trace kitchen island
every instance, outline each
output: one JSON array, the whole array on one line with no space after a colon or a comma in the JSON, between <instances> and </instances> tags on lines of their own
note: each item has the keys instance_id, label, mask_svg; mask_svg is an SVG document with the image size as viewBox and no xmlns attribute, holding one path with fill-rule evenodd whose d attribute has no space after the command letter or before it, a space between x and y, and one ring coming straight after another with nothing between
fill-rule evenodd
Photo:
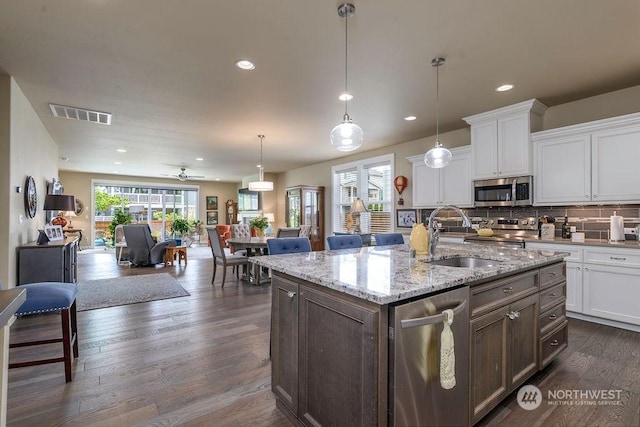
<instances>
[{"instance_id":1,"label":"kitchen island","mask_svg":"<svg viewBox=\"0 0 640 427\"><path fill-rule=\"evenodd\" d=\"M395 342L400 339L400 326L395 324L394 313L400 307L421 300L426 301L424 315L439 320L438 324L419 328L440 337L442 314L429 308L432 298L445 298L454 290L467 297L448 301L455 312L455 376L457 380L455 405L458 425L472 425L566 347L566 320L563 315L564 293L564 253L510 249L473 245L441 244L433 261L425 256L410 257L408 245L386 246L258 257L250 261L272 269L272 387L278 407L293 421L319 425L400 425L413 422L405 400L404 407L399 407L396 395L403 385L397 384L398 368L403 366ZM486 265L470 268L446 266L436 264L450 258L482 258ZM423 402L417 399L414 407L438 406L437 402ZM555 311L551 322L538 319L549 310ZM436 415L430 423L441 424L452 420L438 421ZM435 379L427 375L425 381L430 383L439 381Z\"/></svg>"}]
</instances>

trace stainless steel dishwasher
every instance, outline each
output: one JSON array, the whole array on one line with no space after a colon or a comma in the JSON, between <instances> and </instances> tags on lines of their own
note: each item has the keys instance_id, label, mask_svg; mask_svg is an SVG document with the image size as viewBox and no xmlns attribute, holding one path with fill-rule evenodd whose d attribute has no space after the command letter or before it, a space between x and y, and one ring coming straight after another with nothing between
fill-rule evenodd
<instances>
[{"instance_id":1,"label":"stainless steel dishwasher","mask_svg":"<svg viewBox=\"0 0 640 427\"><path fill-rule=\"evenodd\" d=\"M390 425L399 426L465 426L469 424L469 287L463 287L414 301L390 307L389 352L390 359L389 396ZM446 316L441 311L451 308L454 312L453 322L450 327L454 337L456 385L450 389L444 389L440 383L440 338Z\"/></svg>"}]
</instances>

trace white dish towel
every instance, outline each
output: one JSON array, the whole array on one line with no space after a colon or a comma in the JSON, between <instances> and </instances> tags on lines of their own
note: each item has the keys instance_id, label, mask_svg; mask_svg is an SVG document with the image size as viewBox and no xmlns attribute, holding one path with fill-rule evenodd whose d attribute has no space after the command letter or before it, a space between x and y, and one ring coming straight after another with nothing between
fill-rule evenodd
<instances>
[{"instance_id":1,"label":"white dish towel","mask_svg":"<svg viewBox=\"0 0 640 427\"><path fill-rule=\"evenodd\" d=\"M455 369L455 362L454 339L450 326L453 323L454 313L452 309L443 310L443 314L446 314L447 318L443 323L443 330L441 334L440 361L440 381L442 389L451 389L456 386Z\"/></svg>"}]
</instances>

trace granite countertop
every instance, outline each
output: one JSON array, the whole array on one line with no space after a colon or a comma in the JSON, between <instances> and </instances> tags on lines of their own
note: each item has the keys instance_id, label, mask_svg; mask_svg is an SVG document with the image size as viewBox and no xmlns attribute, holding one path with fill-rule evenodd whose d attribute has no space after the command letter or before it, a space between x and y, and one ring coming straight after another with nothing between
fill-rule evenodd
<instances>
[{"instance_id":1,"label":"granite countertop","mask_svg":"<svg viewBox=\"0 0 640 427\"><path fill-rule=\"evenodd\" d=\"M467 256L477 257L501 261L491 266L474 268L448 267L427 263L428 257L424 255L418 255L414 258L409 257L409 245L379 246L305 253L250 257L252 262L315 284L339 291L375 303L383 305L467 284L471 285L503 274L562 260L569 253L561 252L498 248L486 245L442 243L438 245L436 259L451 258Z\"/></svg>"},{"instance_id":2,"label":"granite countertop","mask_svg":"<svg viewBox=\"0 0 640 427\"><path fill-rule=\"evenodd\" d=\"M552 240L542 240L536 237L530 238L524 237L525 242L545 243L552 244L562 244L588 246L597 246L614 248L635 249L640 249L640 241L636 240L627 240L619 242L611 242L605 239L587 239L583 242L575 242L570 239L565 239L557 237ZM440 234L440 238L445 237L458 238L462 239L468 236L476 236L476 233L445 232Z\"/></svg>"}]
</instances>

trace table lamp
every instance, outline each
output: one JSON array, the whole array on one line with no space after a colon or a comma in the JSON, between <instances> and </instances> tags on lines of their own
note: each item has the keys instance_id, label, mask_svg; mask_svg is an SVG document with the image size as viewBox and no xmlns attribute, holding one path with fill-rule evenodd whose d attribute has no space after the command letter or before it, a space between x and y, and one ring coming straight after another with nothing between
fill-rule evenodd
<instances>
[{"instance_id":1,"label":"table lamp","mask_svg":"<svg viewBox=\"0 0 640 427\"><path fill-rule=\"evenodd\" d=\"M51 225L59 225L63 227L67 225L67 220L63 217L64 211L75 211L75 196L71 195L51 194L47 194L44 203L44 211L57 211L57 217L51 220Z\"/></svg>"},{"instance_id":2,"label":"table lamp","mask_svg":"<svg viewBox=\"0 0 640 427\"><path fill-rule=\"evenodd\" d=\"M354 218L355 222L354 234L361 234L360 221L360 214L364 212L369 212L361 199L358 198L353 201L350 212Z\"/></svg>"},{"instance_id":3,"label":"table lamp","mask_svg":"<svg viewBox=\"0 0 640 427\"><path fill-rule=\"evenodd\" d=\"M68 228L72 229L73 228L72 223L72 218L77 216L75 212L75 210L65 211L65 216L69 218L68 223Z\"/></svg>"}]
</instances>

